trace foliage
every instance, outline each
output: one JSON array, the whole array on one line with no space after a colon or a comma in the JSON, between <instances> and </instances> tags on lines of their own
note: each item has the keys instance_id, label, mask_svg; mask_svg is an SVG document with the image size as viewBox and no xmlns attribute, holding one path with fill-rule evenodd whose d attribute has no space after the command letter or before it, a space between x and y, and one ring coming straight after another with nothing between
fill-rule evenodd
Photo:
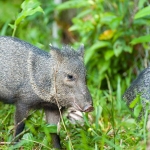
<instances>
[{"instance_id":1,"label":"foliage","mask_svg":"<svg viewBox=\"0 0 150 150\"><path fill-rule=\"evenodd\" d=\"M110 1L103 1L99 0L93 1L89 1L81 0L77 6L76 4L76 0L72 0L65 3L57 7L58 10L66 9L75 8L80 7L80 12L77 16L73 18L73 26L69 29L72 31L77 31L79 37L79 41L85 44L86 49L85 62L88 67L88 71L90 74L89 79L96 87L98 82L99 83L98 87L105 88L107 87L105 75L107 74L109 76L111 84L115 90L116 88L116 84L118 76L125 80L129 71L133 67L136 60L137 51L143 51L143 45L138 45L138 43L144 43L148 50L149 46L146 42L149 42L149 37L148 33L149 27L144 25L149 25L149 17L143 18L148 15L148 11L149 7L144 8L135 15L137 7L137 2L126 0L127 1L113 0L110 4ZM146 34L148 36L142 36ZM137 62L135 66L138 66ZM127 84L126 82L122 84ZM140 58L143 59L143 57Z\"/></svg>"},{"instance_id":2,"label":"foliage","mask_svg":"<svg viewBox=\"0 0 150 150\"><path fill-rule=\"evenodd\" d=\"M43 12L42 8L39 6L40 4L39 2L35 0L29 1L30 0L26 0L22 3L21 7L22 9L21 13L19 13L15 21L14 25L11 25L12 29L13 27L13 32L12 36L15 36L15 32L17 27L21 22L22 21L28 16L30 16L36 13L37 12Z\"/></svg>"},{"instance_id":3,"label":"foliage","mask_svg":"<svg viewBox=\"0 0 150 150\"><path fill-rule=\"evenodd\" d=\"M80 2L73 0L67 1L56 6L53 1L43 0L27 0L23 1L19 0L5 1L0 1L0 5L5 7L0 8L0 16L1 20L0 25L0 35L14 35L37 46L42 49L49 50L48 46L49 42L57 42L58 46L62 41L63 36L62 32L67 30L67 32L75 42L71 43L76 48L80 43L84 43L86 51L85 52L85 63L87 67L87 82L94 101L95 111L89 114L90 120L87 114L84 115L85 125L83 126L70 124L65 118L66 125L73 145L74 150L83 149L87 150L112 149L144 149L146 141L146 122L148 111L145 114L139 121L138 115L139 116L141 108L141 104L137 104L138 96L130 105L134 111L130 111L122 99L122 95L131 82L139 72L143 68L149 65L149 49L150 30L149 26L150 22L149 9L150 11L149 3L145 0L136 0L132 1L128 0L80 0ZM23 137L20 143L12 147L9 145L0 145L4 149L12 149L22 147L22 149L51 149L49 132L56 132L56 126L48 126L43 119L43 111L35 111L26 122L26 129ZM0 103L0 110L1 114L0 121L0 142L4 141L11 142L14 128L13 123L13 117L14 107ZM72 19L72 23L68 31L68 26L64 26L60 18L62 12L67 10L70 11L75 10L76 14ZM60 133L63 147L71 150L71 144L68 140L67 134L62 125L62 129ZM57 21L61 29L59 32L60 39L53 39L52 34L52 25L54 21Z\"/></svg>"}]
</instances>

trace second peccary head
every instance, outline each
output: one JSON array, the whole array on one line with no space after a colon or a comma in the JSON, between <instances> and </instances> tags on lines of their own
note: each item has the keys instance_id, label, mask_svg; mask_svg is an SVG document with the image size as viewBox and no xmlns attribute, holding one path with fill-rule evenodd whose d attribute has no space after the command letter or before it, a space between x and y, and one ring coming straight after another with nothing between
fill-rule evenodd
<instances>
[{"instance_id":1,"label":"second peccary head","mask_svg":"<svg viewBox=\"0 0 150 150\"><path fill-rule=\"evenodd\" d=\"M87 112L91 111L93 110L92 103L92 99L88 89L86 85L86 70L83 61L84 50L84 46L82 44L78 50L79 51L74 51L71 47L67 46L63 47L61 51L60 50L56 48L51 46L51 50L50 53L54 60L53 73L53 87L55 90L55 99L57 99L61 107L62 106L69 107L73 107L80 111Z\"/></svg>"}]
</instances>

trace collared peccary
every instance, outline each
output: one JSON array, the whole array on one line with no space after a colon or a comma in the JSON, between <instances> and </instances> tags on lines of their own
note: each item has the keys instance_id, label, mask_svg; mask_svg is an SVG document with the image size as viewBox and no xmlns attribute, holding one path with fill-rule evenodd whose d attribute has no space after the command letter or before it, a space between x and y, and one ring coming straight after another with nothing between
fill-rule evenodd
<instances>
[{"instance_id":1,"label":"collared peccary","mask_svg":"<svg viewBox=\"0 0 150 150\"><path fill-rule=\"evenodd\" d=\"M149 67L145 69L139 74L139 75L132 83L130 87L128 88L124 94L123 98L124 98L127 103L127 105L131 105L129 104L135 99L137 95L140 95L142 101L143 107L143 109L145 109L146 103L146 101L150 101L150 67ZM149 114L147 125L148 132L150 132L150 116ZM147 150L150 150L150 138L148 135ZM145 112L144 110L142 111Z\"/></svg>"},{"instance_id":2,"label":"collared peccary","mask_svg":"<svg viewBox=\"0 0 150 150\"><path fill-rule=\"evenodd\" d=\"M43 108L46 114L46 119L49 124L58 124L60 116L58 108L58 103L61 108L61 111L66 108L72 107L79 111L88 112L93 110L92 99L88 89L86 86L86 71L83 62L84 47L81 45L78 51L74 51L73 49L68 46L63 47L61 51L58 48L52 47L50 53L44 51L30 44L16 38L1 36L0 39L0 100L4 102L4 103L15 104L16 108L15 117L15 136L21 133L25 125L23 120L26 118L30 109L34 109ZM54 147L60 148L59 138L56 134L52 134L52 142Z\"/></svg>"}]
</instances>

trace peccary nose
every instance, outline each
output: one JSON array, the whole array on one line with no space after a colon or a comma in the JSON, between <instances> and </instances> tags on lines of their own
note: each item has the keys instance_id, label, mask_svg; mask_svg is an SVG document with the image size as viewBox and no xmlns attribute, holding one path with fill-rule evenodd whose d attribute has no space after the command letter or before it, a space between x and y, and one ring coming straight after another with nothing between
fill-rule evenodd
<instances>
[{"instance_id":1,"label":"peccary nose","mask_svg":"<svg viewBox=\"0 0 150 150\"><path fill-rule=\"evenodd\" d=\"M90 112L94 110L94 107L91 105L87 105L89 106L85 106L83 110L83 112Z\"/></svg>"}]
</instances>

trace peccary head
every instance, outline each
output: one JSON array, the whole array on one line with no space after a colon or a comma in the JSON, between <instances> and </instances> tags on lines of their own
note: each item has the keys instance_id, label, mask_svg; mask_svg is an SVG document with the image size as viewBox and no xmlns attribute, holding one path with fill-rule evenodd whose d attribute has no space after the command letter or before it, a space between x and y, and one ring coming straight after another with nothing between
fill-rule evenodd
<instances>
[{"instance_id":1,"label":"peccary head","mask_svg":"<svg viewBox=\"0 0 150 150\"><path fill-rule=\"evenodd\" d=\"M76 109L84 112L88 112L93 110L92 103L92 99L88 89L86 85L86 72L85 67L83 61L84 50L84 46L82 44L78 50L78 51L73 50L73 49L68 46L63 47L63 49L61 51L58 49L54 47L51 47L50 55L54 58L54 62L55 64L53 70L54 68L54 79L53 84L56 91L56 96L55 96L61 106L66 107L72 107L76 108Z\"/></svg>"}]
</instances>

